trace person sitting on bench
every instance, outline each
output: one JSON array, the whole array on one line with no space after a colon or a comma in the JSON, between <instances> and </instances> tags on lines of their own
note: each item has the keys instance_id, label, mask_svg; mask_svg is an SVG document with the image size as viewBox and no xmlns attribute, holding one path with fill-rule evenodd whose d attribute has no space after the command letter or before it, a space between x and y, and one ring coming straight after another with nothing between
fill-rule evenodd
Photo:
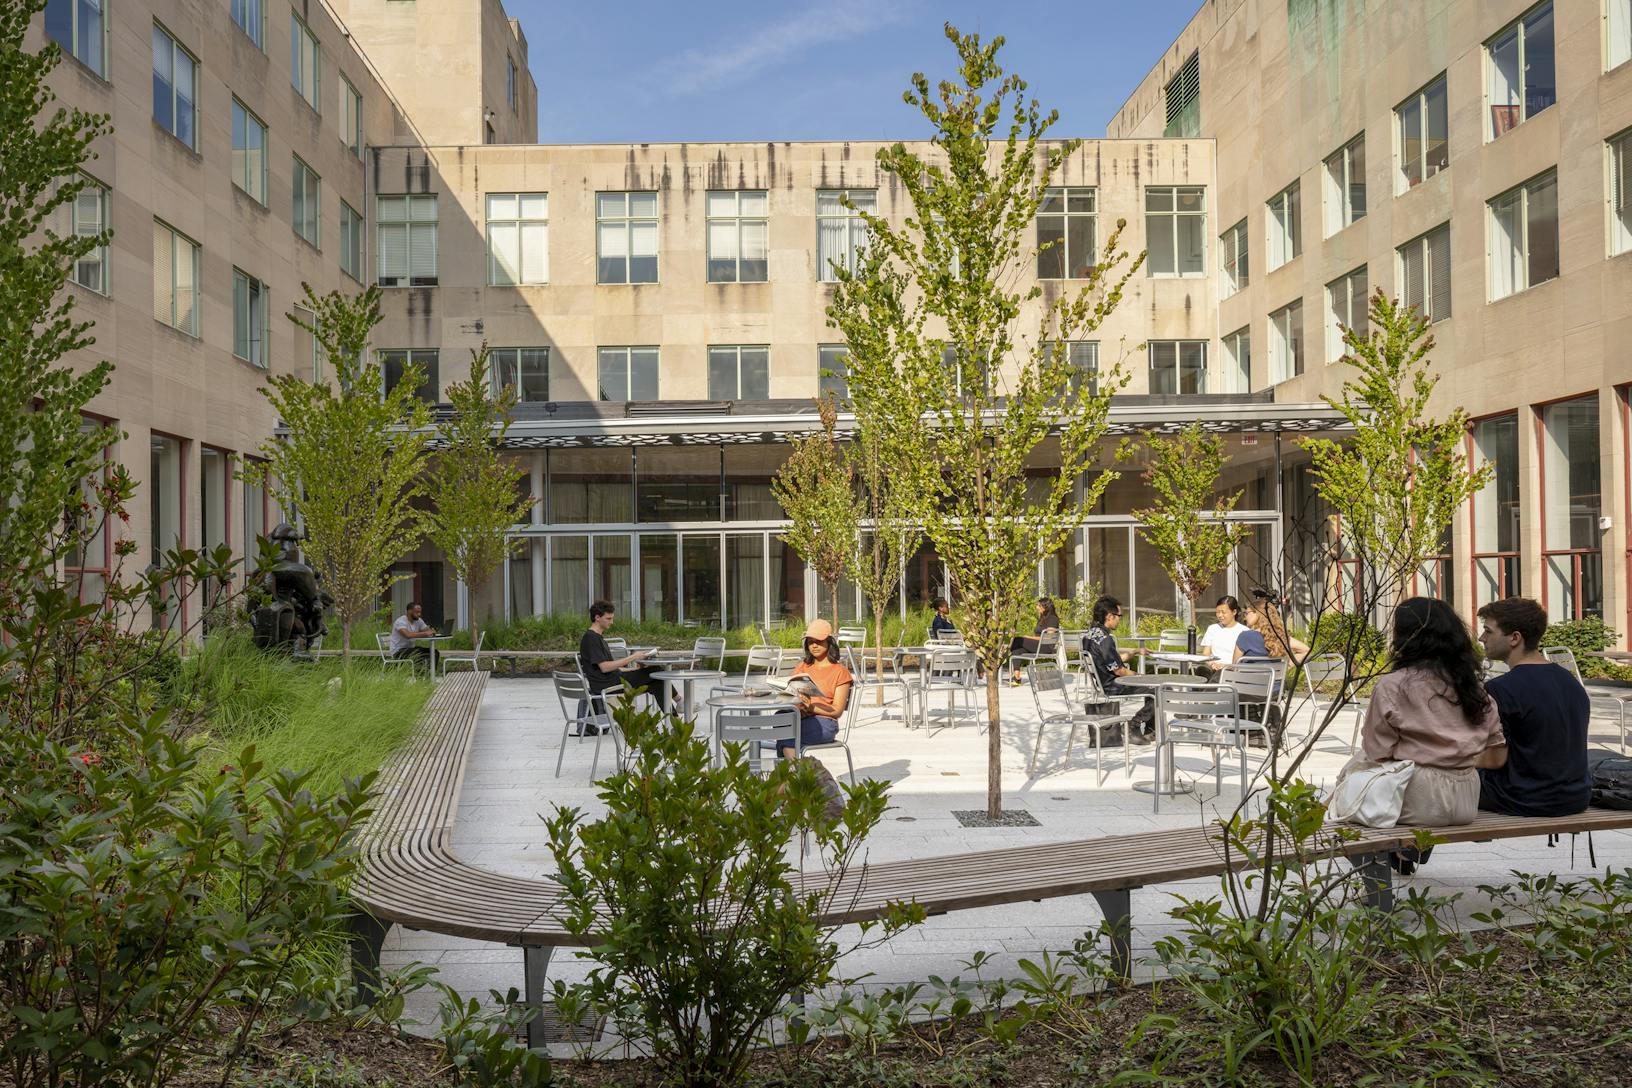
<instances>
[{"instance_id":1,"label":"person sitting on bench","mask_svg":"<svg viewBox=\"0 0 1632 1088\"><path fill-rule=\"evenodd\" d=\"M1480 809L1516 816L1566 816L1584 812L1591 800L1591 782L1587 753L1590 699L1583 687L1568 670L1547 660L1537 649L1548 622L1543 608L1533 599L1512 597L1485 605L1476 612L1481 623L1479 639L1488 658L1509 664L1509 672L1491 679L1486 686L1498 709L1507 744L1506 764L1481 770Z\"/></svg>"}]
</instances>

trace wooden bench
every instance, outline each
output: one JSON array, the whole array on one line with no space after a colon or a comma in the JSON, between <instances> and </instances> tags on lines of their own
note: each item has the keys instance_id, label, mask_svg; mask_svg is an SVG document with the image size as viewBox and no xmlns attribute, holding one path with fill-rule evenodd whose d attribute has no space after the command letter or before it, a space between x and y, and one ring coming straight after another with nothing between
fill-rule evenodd
<instances>
[{"instance_id":1,"label":"wooden bench","mask_svg":"<svg viewBox=\"0 0 1632 1088\"><path fill-rule=\"evenodd\" d=\"M487 674L472 671L445 677L425 706L420 727L380 775L374 811L361 840L362 863L352 889L354 971L365 1000L377 980L381 947L389 924L521 947L527 1003L542 1007L548 966L554 948L583 945L557 921L559 889L553 882L508 876L465 864L451 847L459 797ZM870 864L846 874L825 923L855 922L881 917L893 901L916 901L932 914L1078 895L1092 895L1113 931L1113 960L1124 976L1131 972L1131 891L1143 887L1222 874L1245 863L1238 855L1226 864L1217 827L1197 826L1127 835L1073 840ZM1564 818L1519 818L1482 813L1472 825L1433 829L1438 838L1453 843L1632 828L1632 812L1595 809ZM1371 904L1386 909L1394 903L1388 852L1414 843L1413 829L1365 830L1353 841L1327 846L1324 856L1352 858L1363 875ZM530 1045L544 1044L543 1021L535 1016L529 1028ZM813 872L805 878L810 886L827 886L827 874Z\"/></svg>"}]
</instances>

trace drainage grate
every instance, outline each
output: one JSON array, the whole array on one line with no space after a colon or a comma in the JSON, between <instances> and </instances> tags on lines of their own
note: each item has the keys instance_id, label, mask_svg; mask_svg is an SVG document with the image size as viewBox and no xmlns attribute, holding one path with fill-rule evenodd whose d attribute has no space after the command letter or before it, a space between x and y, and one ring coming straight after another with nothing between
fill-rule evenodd
<instances>
[{"instance_id":1,"label":"drainage grate","mask_svg":"<svg viewBox=\"0 0 1632 1088\"><path fill-rule=\"evenodd\" d=\"M604 1022L591 1013L576 1022L563 1021L554 1004L545 1004L541 1014L545 1043L567 1043L580 1045L600 1042L604 1033ZM524 1026L516 1034L517 1041L525 1044L527 1040L526 1030Z\"/></svg>"},{"instance_id":2,"label":"drainage grate","mask_svg":"<svg viewBox=\"0 0 1632 1088\"><path fill-rule=\"evenodd\" d=\"M972 828L1040 827L1041 825L1034 815L1026 809L1004 810L996 821L990 819L986 810L953 810L952 814L964 828Z\"/></svg>"}]
</instances>

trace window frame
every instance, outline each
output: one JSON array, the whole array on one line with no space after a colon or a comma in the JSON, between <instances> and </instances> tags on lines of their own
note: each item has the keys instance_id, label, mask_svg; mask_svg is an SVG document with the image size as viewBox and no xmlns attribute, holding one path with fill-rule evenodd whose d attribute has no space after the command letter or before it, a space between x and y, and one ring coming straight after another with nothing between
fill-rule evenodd
<instances>
[{"instance_id":1,"label":"window frame","mask_svg":"<svg viewBox=\"0 0 1632 1088\"><path fill-rule=\"evenodd\" d=\"M1423 299L1418 311L1432 324L1449 319L1454 311L1450 270L1453 260L1450 254L1450 222L1447 220L1397 246L1395 269L1400 298L1408 306L1413 305L1409 297L1408 277L1406 268L1407 250L1414 246L1421 246L1423 266ZM1445 312L1441 315L1433 305L1434 291L1433 285L1436 267L1433 260L1433 241L1442 231L1446 239L1446 273Z\"/></svg>"},{"instance_id":2,"label":"window frame","mask_svg":"<svg viewBox=\"0 0 1632 1088\"><path fill-rule=\"evenodd\" d=\"M156 217L153 220L156 230L161 229L168 233L171 247L169 301L171 315L169 319L160 318L155 312L154 317L175 331L196 339L200 339L201 313L202 246L167 222ZM193 295L191 311L192 316L190 326L184 327L176 323L178 284L176 275L178 248L183 244L190 248L193 278L191 290Z\"/></svg>"},{"instance_id":3,"label":"window frame","mask_svg":"<svg viewBox=\"0 0 1632 1088\"><path fill-rule=\"evenodd\" d=\"M361 215L342 198L340 202L339 223L340 244L339 261L341 271L358 283L362 283L365 232Z\"/></svg>"},{"instance_id":4,"label":"window frame","mask_svg":"<svg viewBox=\"0 0 1632 1088\"><path fill-rule=\"evenodd\" d=\"M168 126L157 116L158 102L156 94L153 104L153 122L180 143L197 154L198 142L199 105L198 100L200 60L161 22L155 19L152 24L154 34L163 36L171 46L169 85L170 89L170 114L171 122ZM177 53L184 55L191 61L190 139L184 139L176 129L177 120L181 115L178 107L179 97L175 75ZM159 75L156 66L152 75L156 81Z\"/></svg>"},{"instance_id":5,"label":"window frame","mask_svg":"<svg viewBox=\"0 0 1632 1088\"><path fill-rule=\"evenodd\" d=\"M1251 358L1251 328L1250 323L1220 337L1221 352L1229 364L1221 375L1221 384L1229 384L1232 388L1220 389L1221 394L1243 395L1252 393ZM1244 359L1240 349L1244 344L1246 348ZM1223 383L1222 379L1226 376L1230 379L1228 383Z\"/></svg>"},{"instance_id":6,"label":"window frame","mask_svg":"<svg viewBox=\"0 0 1632 1088\"><path fill-rule=\"evenodd\" d=\"M707 283L769 283L769 189L733 189L729 190L707 190L704 195L705 209L705 278ZM764 226L764 275L759 278L745 278L743 274L744 257L743 226L754 224ZM715 262L727 259L715 256L713 248L715 224L733 224L735 237L734 274L731 278L718 278L715 273ZM765 201L763 214L743 214L743 196L757 195ZM715 214L714 199L728 194L732 197L734 213L729 215Z\"/></svg>"},{"instance_id":7,"label":"window frame","mask_svg":"<svg viewBox=\"0 0 1632 1088\"><path fill-rule=\"evenodd\" d=\"M1605 46L1603 59L1605 72L1613 71L1632 60L1632 0L1607 0L1604 11L1605 32L1604 37Z\"/></svg>"},{"instance_id":8,"label":"window frame","mask_svg":"<svg viewBox=\"0 0 1632 1088\"><path fill-rule=\"evenodd\" d=\"M507 385L514 386L517 396L517 403L548 403L550 399L550 375L552 351L548 345L489 348L491 388L494 396L500 396ZM542 397L532 398L521 395L526 385L522 369L523 353L542 353L542 379L544 388ZM507 365L506 355L515 379L512 383L505 380L500 368Z\"/></svg>"},{"instance_id":9,"label":"window frame","mask_svg":"<svg viewBox=\"0 0 1632 1088\"><path fill-rule=\"evenodd\" d=\"M111 188L88 174L81 173L85 185L69 204L69 232L75 236L101 236L109 230L111 206L110 198ZM79 287L105 297L111 297L110 275L111 271L110 248L105 239L84 256L77 258L68 280ZM98 209L98 224L96 231L81 231L80 200L88 192L96 192ZM87 284L80 277L80 267L88 261L94 261L97 268L100 287Z\"/></svg>"},{"instance_id":10,"label":"window frame","mask_svg":"<svg viewBox=\"0 0 1632 1088\"><path fill-rule=\"evenodd\" d=\"M402 356L397 362L405 368L407 364L418 363L424 366L425 380L422 386L414 391L414 395L420 400L432 405L439 403L440 383L439 365L441 351L437 348L383 348L377 350L376 357L381 368L381 396L387 396L401 379L400 372L395 383L389 379L389 368L393 356Z\"/></svg>"},{"instance_id":11,"label":"window frame","mask_svg":"<svg viewBox=\"0 0 1632 1088\"><path fill-rule=\"evenodd\" d=\"M1290 264L1302 256L1301 205L1301 178L1297 178L1266 201L1266 244L1265 267L1266 275ZM1278 238L1287 253L1279 262L1275 261ZM1277 231L1277 223L1284 224L1284 230ZM1280 204L1279 220L1276 212Z\"/></svg>"},{"instance_id":12,"label":"window frame","mask_svg":"<svg viewBox=\"0 0 1632 1088\"><path fill-rule=\"evenodd\" d=\"M1579 619L1592 614L1583 608L1584 566L1590 556L1597 556L1599 593L1598 614L1602 616L1604 609L1604 542L1601 534L1597 539L1597 546L1574 547L1566 540L1563 547L1550 546L1548 524L1553 510L1549 507L1547 482L1549 470L1547 453L1549 413L1578 403L1591 404L1599 448L1602 444L1604 427L1602 401L1596 391L1554 399L1533 406L1532 414L1534 430L1536 461L1535 474L1539 484L1537 511L1539 515L1541 571L1540 602L1548 614L1549 623ZM1569 562L1571 572L1571 596L1568 612L1560 616L1553 614L1552 587L1555 579L1554 568L1559 561ZM1599 477L1597 499L1598 516L1605 511L1605 492L1611 481L1606 475L1606 466L1594 452L1592 459L1597 465Z\"/></svg>"},{"instance_id":13,"label":"window frame","mask_svg":"<svg viewBox=\"0 0 1632 1088\"><path fill-rule=\"evenodd\" d=\"M1606 159L1606 209L1608 213L1608 253L1611 258L1632 253L1632 128L1628 128L1605 139Z\"/></svg>"},{"instance_id":14,"label":"window frame","mask_svg":"<svg viewBox=\"0 0 1632 1088\"><path fill-rule=\"evenodd\" d=\"M1043 352L1050 352L1063 343L1065 347L1065 362L1071 369L1069 388L1072 396L1079 396L1085 380L1090 396L1096 395L1098 390L1100 340L1071 340L1067 341L1045 340L1040 343Z\"/></svg>"},{"instance_id":15,"label":"window frame","mask_svg":"<svg viewBox=\"0 0 1632 1088\"><path fill-rule=\"evenodd\" d=\"M1145 264L1147 278L1168 279L1201 278L1207 276L1205 236L1208 228L1207 187L1203 185L1159 185L1145 187L1143 195L1147 254ZM1172 217L1172 272L1158 271L1151 255L1153 248L1150 244L1152 219L1157 216ZM1180 264L1180 216L1200 218L1198 257L1200 267L1193 271L1182 271ZM1197 213L1179 209L1180 193L1199 193L1200 209ZM1166 192L1170 198L1171 206L1168 210L1151 210L1150 205L1152 194Z\"/></svg>"},{"instance_id":16,"label":"window frame","mask_svg":"<svg viewBox=\"0 0 1632 1088\"><path fill-rule=\"evenodd\" d=\"M1220 296L1221 300L1239 293L1250 285L1250 240L1247 216L1219 235L1220 249ZM1232 244L1235 252L1235 260L1230 259ZM1232 267L1236 270L1234 275L1231 271Z\"/></svg>"},{"instance_id":17,"label":"window frame","mask_svg":"<svg viewBox=\"0 0 1632 1088\"><path fill-rule=\"evenodd\" d=\"M652 383L655 395L650 400L661 400L661 353L658 345L616 345L597 347L597 400L613 403L628 403L636 400L632 395L635 391L635 353L640 351L642 362L649 356L652 366ZM623 397L607 396L606 366L609 356L621 354L623 362Z\"/></svg>"},{"instance_id":18,"label":"window frame","mask_svg":"<svg viewBox=\"0 0 1632 1088\"><path fill-rule=\"evenodd\" d=\"M231 95L231 111L232 138L235 145L237 141L237 114L243 114L246 145L243 149L233 146L234 160L232 171L232 179L235 186L264 208L268 206L269 175L268 158L269 130L265 122L236 95ZM261 140L259 151L260 163L259 194L252 190L244 183L247 178L247 160L250 150L246 143L251 123L259 128ZM236 156L245 155L245 169L241 177Z\"/></svg>"},{"instance_id":19,"label":"window frame","mask_svg":"<svg viewBox=\"0 0 1632 1088\"><path fill-rule=\"evenodd\" d=\"M1268 379L1272 387L1306 374L1307 337L1303 316L1303 298L1293 299L1269 314L1269 336ZM1294 312L1297 320L1295 341L1291 335ZM1285 319L1285 328L1281 327L1283 315Z\"/></svg>"},{"instance_id":20,"label":"window frame","mask_svg":"<svg viewBox=\"0 0 1632 1088\"><path fill-rule=\"evenodd\" d=\"M229 14L232 22L261 52L266 53L266 37L268 6L267 0L229 0ZM252 4L258 12L258 30L254 31L238 19L238 8L248 9Z\"/></svg>"},{"instance_id":21,"label":"window frame","mask_svg":"<svg viewBox=\"0 0 1632 1088\"><path fill-rule=\"evenodd\" d=\"M1535 116L1557 104L1557 23L1553 0L1542 0L1504 25L1481 44L1482 60L1484 119L1484 142L1489 143L1514 130ZM1547 9L1553 21L1553 48L1554 92L1552 101L1533 112L1529 109L1528 82L1529 65L1527 55L1528 21L1543 9ZM1517 89L1518 105L1498 106L1494 100L1493 87L1496 69L1495 45L1510 33L1515 36L1518 79ZM1496 118L1498 109L1518 109L1517 118L1499 132Z\"/></svg>"},{"instance_id":22,"label":"window frame","mask_svg":"<svg viewBox=\"0 0 1632 1088\"><path fill-rule=\"evenodd\" d=\"M1363 335L1369 330L1369 268L1365 263L1325 284L1326 320L1326 364L1331 365L1340 361L1346 353L1341 326L1346 325ZM1357 276L1365 279L1365 289L1360 292L1360 321L1358 325L1354 321L1354 281ZM1342 290L1341 313L1337 302L1337 290Z\"/></svg>"},{"instance_id":23,"label":"window frame","mask_svg":"<svg viewBox=\"0 0 1632 1088\"><path fill-rule=\"evenodd\" d=\"M291 226L295 235L321 252L321 224L322 178L297 154L292 154L291 199ZM302 194L310 187L309 207L312 230L311 237L305 233L300 215Z\"/></svg>"},{"instance_id":24,"label":"window frame","mask_svg":"<svg viewBox=\"0 0 1632 1088\"><path fill-rule=\"evenodd\" d=\"M104 81L108 81L108 49L109 37L107 0L93 0L100 16L97 46L99 64L93 64L80 54L81 36L81 0L59 0L66 3L68 8L68 30L70 41L63 42L50 32L51 23L46 10L41 12L42 26L46 39L57 43L64 54Z\"/></svg>"},{"instance_id":25,"label":"window frame","mask_svg":"<svg viewBox=\"0 0 1632 1088\"><path fill-rule=\"evenodd\" d=\"M298 14L291 10L291 84L302 99L317 113L321 116L321 43L309 26ZM301 46L309 42L311 49L311 87L309 91L300 80L304 72L305 52Z\"/></svg>"},{"instance_id":26,"label":"window frame","mask_svg":"<svg viewBox=\"0 0 1632 1088\"><path fill-rule=\"evenodd\" d=\"M235 358L263 370L270 370L270 313L269 292L265 283L234 265L233 270L233 334L232 353ZM245 353L240 353L239 321L240 282L245 290L244 301L250 306L249 317L254 317L253 299L258 292L260 317L259 327L250 329Z\"/></svg>"},{"instance_id":27,"label":"window frame","mask_svg":"<svg viewBox=\"0 0 1632 1088\"><path fill-rule=\"evenodd\" d=\"M501 287L548 285L550 281L549 248L549 193L541 191L483 192L484 233L487 257L487 285ZM494 248L493 228L494 224L514 226L516 234L516 274L510 279L501 278L502 263ZM542 277L537 279L525 279L527 245L525 228L530 226L542 231ZM543 202L543 216L524 215L524 198L537 198ZM507 198L512 202L514 216L494 216L494 201Z\"/></svg>"},{"instance_id":28,"label":"window frame","mask_svg":"<svg viewBox=\"0 0 1632 1088\"><path fill-rule=\"evenodd\" d=\"M1182 339L1154 340L1147 341L1147 391L1153 395L1206 395L1208 370L1208 341L1203 339ZM1157 393L1155 376L1168 368L1168 364L1158 365L1156 358L1158 349L1172 347L1173 355L1171 366L1174 389L1172 393ZM1199 374L1199 387L1188 392L1184 389L1185 365L1184 356L1186 348L1199 349L1200 359L1199 370L1192 368L1190 372Z\"/></svg>"},{"instance_id":29,"label":"window frame","mask_svg":"<svg viewBox=\"0 0 1632 1088\"><path fill-rule=\"evenodd\" d=\"M434 193L391 193L375 195L376 246L376 284L387 290L419 287L434 287L439 285L439 195ZM388 276L385 264L387 254L385 245L380 241L386 230L399 228L403 230L403 266L401 274ZM429 232L431 269L429 275L417 275L413 259L415 233ZM403 208L403 218L383 218L386 203L401 200ZM427 201L433 213L429 218L415 217L416 202Z\"/></svg>"},{"instance_id":30,"label":"window frame","mask_svg":"<svg viewBox=\"0 0 1632 1088\"><path fill-rule=\"evenodd\" d=\"M876 187L856 187L852 188L818 188L815 193L816 243L817 283L835 283L839 280L832 267L833 261L824 267L821 257L822 223L841 221L845 222L844 265L847 271L853 272L859 255L871 239L870 229L866 225L863 212L878 215L878 191ZM821 210L824 195L838 194L839 212L825 212ZM858 194L869 197L871 208L863 209L857 198ZM858 249L856 234L856 222L860 223L864 240ZM854 208L844 206L842 202L848 197Z\"/></svg>"},{"instance_id":31,"label":"window frame","mask_svg":"<svg viewBox=\"0 0 1632 1088\"><path fill-rule=\"evenodd\" d=\"M1097 266L1098 244L1098 186L1050 186L1045 190L1035 218L1036 264L1036 279L1061 282L1090 280ZM1073 220L1086 220L1088 227L1088 253L1086 262L1073 261L1070 245ZM1042 236L1045 219L1059 221L1059 242L1044 250L1046 243ZM1059 254L1060 275L1044 275L1043 262L1054 254ZM1093 205L1088 211L1072 210L1072 200L1085 198ZM1060 202L1059 211L1044 210L1048 200L1054 198L1056 193ZM1077 268L1083 268L1082 275L1074 274Z\"/></svg>"},{"instance_id":32,"label":"window frame","mask_svg":"<svg viewBox=\"0 0 1632 1088\"><path fill-rule=\"evenodd\" d=\"M849 351L847 343L823 343L817 345L817 356L818 398L824 398L831 393L839 402L848 399L848 357Z\"/></svg>"},{"instance_id":33,"label":"window frame","mask_svg":"<svg viewBox=\"0 0 1632 1088\"><path fill-rule=\"evenodd\" d=\"M1450 169L1449 93L1447 71L1442 71L1393 107L1394 126L1395 196L1402 195ZM1428 130L1430 96L1437 86L1441 89L1439 99L1445 110L1443 163L1430 168ZM1419 137L1420 155L1416 164L1421 174L1414 181L1407 170L1406 153L1406 117L1404 111L1409 107L1415 107L1421 119L1421 128Z\"/></svg>"},{"instance_id":34,"label":"window frame","mask_svg":"<svg viewBox=\"0 0 1632 1088\"><path fill-rule=\"evenodd\" d=\"M362 94L341 71L338 80L341 89L340 134L343 144L354 158L362 161L364 154Z\"/></svg>"},{"instance_id":35,"label":"window frame","mask_svg":"<svg viewBox=\"0 0 1632 1088\"><path fill-rule=\"evenodd\" d=\"M716 401L750 401L770 399L770 344L711 344L707 346L706 355L709 389L708 399ZM744 352L763 352L765 366L764 373L765 387L764 396L745 396L744 361ZM716 353L731 353L734 390L731 396L720 395L725 391L716 389L714 368Z\"/></svg>"},{"instance_id":36,"label":"window frame","mask_svg":"<svg viewBox=\"0 0 1632 1088\"><path fill-rule=\"evenodd\" d=\"M514 59L507 54L507 101L512 113L519 113L519 76L518 67Z\"/></svg>"},{"instance_id":37,"label":"window frame","mask_svg":"<svg viewBox=\"0 0 1632 1088\"><path fill-rule=\"evenodd\" d=\"M596 285L638 286L659 283L661 278L661 198L657 190L596 190L595 195ZM636 257L634 246L637 226L650 226L653 245L651 279L634 279ZM623 254L610 257L601 248L608 228L621 229L623 240ZM631 196L651 197L651 215L633 215ZM606 261L620 258L623 262L623 279L606 279ZM623 214L603 214L605 198L622 197Z\"/></svg>"},{"instance_id":38,"label":"window frame","mask_svg":"<svg viewBox=\"0 0 1632 1088\"><path fill-rule=\"evenodd\" d=\"M1552 167L1533 176L1486 201L1486 264L1487 302L1497 302L1520 294L1561 277L1560 234L1557 167ZM1553 248L1555 260L1552 273L1540 279L1532 279L1531 258L1532 253L1530 204L1532 192L1541 182L1550 182L1552 190L1554 239ZM1518 265L1523 271L1523 282L1516 281L1513 290L1497 295L1496 272L1496 247L1499 235L1497 204L1517 197L1520 231L1519 258Z\"/></svg>"},{"instance_id":39,"label":"window frame","mask_svg":"<svg viewBox=\"0 0 1632 1088\"><path fill-rule=\"evenodd\" d=\"M1365 133L1364 130L1324 159L1324 191L1323 238L1330 238L1365 218L1369 207L1365 169ZM1356 148L1358 149L1360 161L1358 182L1361 196L1361 208L1355 215L1354 200ZM1338 160L1342 175L1341 182L1333 175L1334 160Z\"/></svg>"}]
</instances>

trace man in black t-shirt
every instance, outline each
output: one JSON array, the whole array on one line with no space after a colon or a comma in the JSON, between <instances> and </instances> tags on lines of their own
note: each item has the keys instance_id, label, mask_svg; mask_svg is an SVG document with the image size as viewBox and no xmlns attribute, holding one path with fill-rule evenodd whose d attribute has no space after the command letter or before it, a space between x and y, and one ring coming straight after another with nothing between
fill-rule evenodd
<instances>
[{"instance_id":1,"label":"man in black t-shirt","mask_svg":"<svg viewBox=\"0 0 1632 1088\"><path fill-rule=\"evenodd\" d=\"M1567 670L1548 661L1537 649L1547 625L1545 613L1536 601L1517 597L1489 603L1477 611L1482 626L1478 636L1488 658L1508 663L1511 671L1487 681L1486 688L1498 709L1507 744L1505 765L1481 768L1480 809L1521 816L1568 816L1585 810L1590 803L1591 781L1587 758L1590 699L1580 682Z\"/></svg>"},{"instance_id":2,"label":"man in black t-shirt","mask_svg":"<svg viewBox=\"0 0 1632 1088\"><path fill-rule=\"evenodd\" d=\"M1132 674L1126 663L1134 651L1119 651L1112 632L1120 625L1121 604L1115 597L1103 596L1095 601L1092 612L1093 624L1083 638L1082 651L1086 654L1104 693L1109 696L1142 695L1146 693L1125 688L1118 678ZM1147 701L1129 724L1130 739L1136 744L1151 743L1154 723L1153 710Z\"/></svg>"},{"instance_id":3,"label":"man in black t-shirt","mask_svg":"<svg viewBox=\"0 0 1632 1088\"><path fill-rule=\"evenodd\" d=\"M643 650L621 657L614 657L604 635L612 627L615 617L614 605L601 599L593 603L589 609L590 625L581 638L578 659L581 670L592 692L603 694L622 685L635 690L649 690L661 711L667 709L665 685L651 676L656 671L653 667L629 668L651 652Z\"/></svg>"}]
</instances>

